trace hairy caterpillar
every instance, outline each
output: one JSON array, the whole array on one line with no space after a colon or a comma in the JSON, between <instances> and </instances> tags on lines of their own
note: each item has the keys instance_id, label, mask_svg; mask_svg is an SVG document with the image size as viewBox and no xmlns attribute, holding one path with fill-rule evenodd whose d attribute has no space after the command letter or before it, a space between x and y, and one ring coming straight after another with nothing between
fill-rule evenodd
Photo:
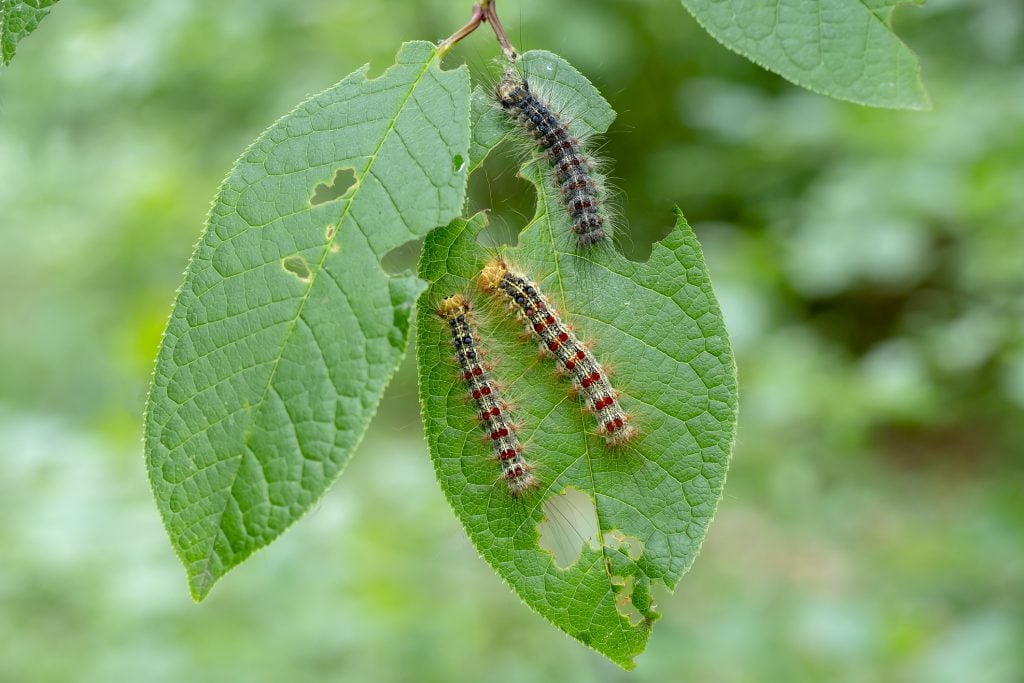
<instances>
[{"instance_id":1,"label":"hairy caterpillar","mask_svg":"<svg viewBox=\"0 0 1024 683\"><path fill-rule=\"evenodd\" d=\"M586 407L596 416L601 434L609 445L616 446L624 443L635 435L636 430L629 422L629 417L622 409L618 400L618 393L611 385L606 372L587 347L562 320L536 285L523 275L510 269L505 262L495 259L487 263L479 275L478 283L485 292L505 297L513 308L527 322L529 331L541 342L543 348L555 357L560 369L571 376L574 386L586 396Z\"/></svg>"},{"instance_id":2,"label":"hairy caterpillar","mask_svg":"<svg viewBox=\"0 0 1024 683\"><path fill-rule=\"evenodd\" d=\"M572 222L572 228L580 247L586 249L607 239L606 218L603 211L603 188L593 175L593 162L585 153L582 143L570 133L568 124L540 97L531 91L526 77L508 65L495 88L495 97L507 115L529 134L544 151L560 191L561 200Z\"/></svg>"},{"instance_id":3,"label":"hairy caterpillar","mask_svg":"<svg viewBox=\"0 0 1024 683\"><path fill-rule=\"evenodd\" d=\"M503 400L483 360L472 312L468 300L460 294L454 294L442 300L438 313L449 325L456 356L464 380L475 403L482 426L487 433L496 460L500 463L503 476L513 497L519 497L539 483L522 455L522 447L515 433L515 425L509 420L507 404Z\"/></svg>"}]
</instances>

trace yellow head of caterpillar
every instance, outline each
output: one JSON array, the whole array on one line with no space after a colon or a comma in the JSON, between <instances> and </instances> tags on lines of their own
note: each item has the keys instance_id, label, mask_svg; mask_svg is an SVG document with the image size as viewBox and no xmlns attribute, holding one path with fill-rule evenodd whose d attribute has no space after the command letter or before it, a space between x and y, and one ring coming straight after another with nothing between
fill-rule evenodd
<instances>
[{"instance_id":1,"label":"yellow head of caterpillar","mask_svg":"<svg viewBox=\"0 0 1024 683\"><path fill-rule=\"evenodd\" d=\"M529 88L525 79L512 65L507 65L503 70L501 78L495 87L495 96L499 104L506 109L515 107L529 95Z\"/></svg>"},{"instance_id":2,"label":"yellow head of caterpillar","mask_svg":"<svg viewBox=\"0 0 1024 683\"><path fill-rule=\"evenodd\" d=\"M438 308L437 312L440 317L447 319L452 319L469 312L470 308L469 301L462 295L457 293L449 296L442 300Z\"/></svg>"},{"instance_id":3,"label":"yellow head of caterpillar","mask_svg":"<svg viewBox=\"0 0 1024 683\"><path fill-rule=\"evenodd\" d=\"M506 68L503 72L501 78L495 87L495 93L499 102L504 102L510 99L518 84L515 72L510 68Z\"/></svg>"},{"instance_id":4,"label":"yellow head of caterpillar","mask_svg":"<svg viewBox=\"0 0 1024 683\"><path fill-rule=\"evenodd\" d=\"M503 278L508 271L508 265L503 261L499 259L492 259L485 264L478 278L478 283L481 289L486 292L492 292L496 289Z\"/></svg>"}]
</instances>

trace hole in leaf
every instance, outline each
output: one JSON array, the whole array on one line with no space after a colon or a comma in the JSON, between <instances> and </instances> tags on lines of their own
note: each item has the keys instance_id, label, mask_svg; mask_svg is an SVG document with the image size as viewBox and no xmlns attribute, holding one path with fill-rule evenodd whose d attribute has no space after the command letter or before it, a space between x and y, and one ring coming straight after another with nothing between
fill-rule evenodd
<instances>
[{"instance_id":1,"label":"hole in leaf","mask_svg":"<svg viewBox=\"0 0 1024 683\"><path fill-rule=\"evenodd\" d=\"M646 620L643 614L634 604L632 600L634 585L634 577L630 576L612 576L611 581L616 593L615 603L617 612L627 618L630 624L635 627L639 625Z\"/></svg>"},{"instance_id":2,"label":"hole in leaf","mask_svg":"<svg viewBox=\"0 0 1024 683\"><path fill-rule=\"evenodd\" d=\"M419 260L420 254L422 249L423 239L419 239L411 240L389 251L381 260L382 267L390 275L406 272L415 269Z\"/></svg>"},{"instance_id":3,"label":"hole in leaf","mask_svg":"<svg viewBox=\"0 0 1024 683\"><path fill-rule=\"evenodd\" d=\"M618 530L613 530L604 534L604 541L607 548L614 550L622 550L630 560L636 561L640 558L643 552L643 542L636 537L627 535Z\"/></svg>"},{"instance_id":4,"label":"hole in leaf","mask_svg":"<svg viewBox=\"0 0 1024 683\"><path fill-rule=\"evenodd\" d=\"M314 206L339 199L352 187L355 182L355 176L354 171L350 168L340 169L336 172L331 184L321 183L316 186L309 202Z\"/></svg>"},{"instance_id":5,"label":"hole in leaf","mask_svg":"<svg viewBox=\"0 0 1024 683\"><path fill-rule=\"evenodd\" d=\"M514 172L520 161L518 157L503 147L488 157L484 162L469 178L468 193L468 216L479 210L488 210L488 226L478 235L478 244L488 249L508 244L516 245L519 232L532 218L536 209L536 194L532 185Z\"/></svg>"},{"instance_id":6,"label":"hole in leaf","mask_svg":"<svg viewBox=\"0 0 1024 683\"><path fill-rule=\"evenodd\" d=\"M597 542L598 526L595 504L591 497L573 487L568 487L564 492L545 501L543 508L545 519L538 526L540 548L552 553L558 566L563 569L570 567L578 561L586 543L596 550L599 546Z\"/></svg>"},{"instance_id":7,"label":"hole in leaf","mask_svg":"<svg viewBox=\"0 0 1024 683\"><path fill-rule=\"evenodd\" d=\"M456 154L453 158L453 168L455 173L459 173L463 171L466 167L466 163L464 158L461 154Z\"/></svg>"},{"instance_id":8,"label":"hole in leaf","mask_svg":"<svg viewBox=\"0 0 1024 683\"><path fill-rule=\"evenodd\" d=\"M335 254L340 252L340 244L334 240L337 232L337 227L332 224L328 224L325 229L325 238L328 243L328 248L331 254Z\"/></svg>"},{"instance_id":9,"label":"hole in leaf","mask_svg":"<svg viewBox=\"0 0 1024 683\"><path fill-rule=\"evenodd\" d=\"M308 283L311 278L311 272L306 261L302 256L293 255L286 257L283 261L283 266L285 270L291 273L301 280Z\"/></svg>"}]
</instances>

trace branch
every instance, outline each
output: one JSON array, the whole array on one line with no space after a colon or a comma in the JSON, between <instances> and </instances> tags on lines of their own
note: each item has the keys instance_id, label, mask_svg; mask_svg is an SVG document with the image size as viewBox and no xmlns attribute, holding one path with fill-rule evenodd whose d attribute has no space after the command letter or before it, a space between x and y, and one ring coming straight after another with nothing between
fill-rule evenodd
<instances>
[{"instance_id":1,"label":"branch","mask_svg":"<svg viewBox=\"0 0 1024 683\"><path fill-rule=\"evenodd\" d=\"M471 18L465 25L438 45L439 52L442 57L456 44L476 30L484 22L490 23L492 28L506 58L513 62L517 57L517 52L510 42L497 14L496 9L496 0L484 0L473 5Z\"/></svg>"}]
</instances>

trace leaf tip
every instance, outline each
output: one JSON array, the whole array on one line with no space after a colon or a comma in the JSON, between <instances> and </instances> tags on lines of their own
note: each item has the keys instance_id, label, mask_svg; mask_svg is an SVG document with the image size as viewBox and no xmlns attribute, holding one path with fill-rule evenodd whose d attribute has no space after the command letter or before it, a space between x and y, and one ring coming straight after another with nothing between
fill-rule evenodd
<instances>
[{"instance_id":1,"label":"leaf tip","mask_svg":"<svg viewBox=\"0 0 1024 683\"><path fill-rule=\"evenodd\" d=\"M917 100L908 106L907 108L914 111L920 111L929 112L934 109L933 102L929 92L923 81L919 81L919 86L916 90Z\"/></svg>"},{"instance_id":2,"label":"leaf tip","mask_svg":"<svg viewBox=\"0 0 1024 683\"><path fill-rule=\"evenodd\" d=\"M206 569L198 574L190 574L188 578L189 588L190 595L194 603L199 604L206 598L217 580L209 570L210 569Z\"/></svg>"}]
</instances>

